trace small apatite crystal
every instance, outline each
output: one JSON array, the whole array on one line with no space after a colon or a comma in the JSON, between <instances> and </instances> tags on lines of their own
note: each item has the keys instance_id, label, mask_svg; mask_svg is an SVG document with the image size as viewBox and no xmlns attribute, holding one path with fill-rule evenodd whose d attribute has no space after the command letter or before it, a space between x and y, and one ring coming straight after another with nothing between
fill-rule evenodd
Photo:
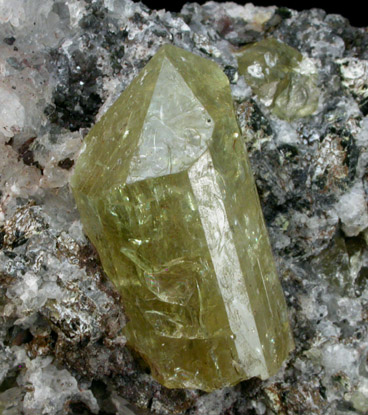
<instances>
[{"instance_id":1,"label":"small apatite crystal","mask_svg":"<svg viewBox=\"0 0 368 415\"><path fill-rule=\"evenodd\" d=\"M276 373L293 346L284 297L276 271L260 205L245 148L235 115L228 80L217 64L171 45L164 45L86 137L84 150L79 157L71 184L85 231L99 253L104 269L119 291L129 322L123 330L129 345L137 351L149 365L155 378L169 388L198 388L209 392L254 376L264 379Z\"/></svg>"},{"instance_id":2,"label":"small apatite crystal","mask_svg":"<svg viewBox=\"0 0 368 415\"><path fill-rule=\"evenodd\" d=\"M305 58L295 49L274 39L270 38L244 47L238 54L239 73L244 76L246 81L261 101L278 117L285 120L290 121L313 114L317 110L319 98L319 91L317 87L317 78L316 67L310 60Z\"/></svg>"}]
</instances>

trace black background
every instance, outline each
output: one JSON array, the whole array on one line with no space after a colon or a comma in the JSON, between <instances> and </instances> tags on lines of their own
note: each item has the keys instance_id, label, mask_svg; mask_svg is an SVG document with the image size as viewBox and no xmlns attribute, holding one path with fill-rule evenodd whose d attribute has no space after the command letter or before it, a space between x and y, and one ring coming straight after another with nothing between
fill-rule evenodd
<instances>
[{"instance_id":1,"label":"black background","mask_svg":"<svg viewBox=\"0 0 368 415\"><path fill-rule=\"evenodd\" d=\"M362 27L368 27L368 4L367 0L356 1L352 0L342 0L318 1L312 0L308 1L288 0L276 0L272 1L260 0L251 1L255 6L268 6L275 5L279 7L287 7L298 11L314 8L319 8L324 10L328 13L340 14L348 19L353 26ZM161 0L143 0L142 2L150 8L153 9L165 9L174 12L179 12L183 5L188 1L178 0L169 1ZM239 4L244 4L248 1L234 1ZM205 3L205 1L197 1L197 3L201 4Z\"/></svg>"}]
</instances>

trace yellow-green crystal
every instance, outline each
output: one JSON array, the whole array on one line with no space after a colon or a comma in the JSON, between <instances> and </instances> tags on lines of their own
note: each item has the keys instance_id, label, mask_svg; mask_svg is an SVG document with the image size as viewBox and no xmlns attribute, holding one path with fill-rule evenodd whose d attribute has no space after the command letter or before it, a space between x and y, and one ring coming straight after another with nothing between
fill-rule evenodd
<instances>
[{"instance_id":1,"label":"yellow-green crystal","mask_svg":"<svg viewBox=\"0 0 368 415\"><path fill-rule=\"evenodd\" d=\"M261 101L270 108L273 113L280 118L290 121L295 119L313 114L316 110L318 106L319 96L319 91L316 84L317 80L316 71L312 62L306 59L295 49L274 39L270 38L244 47L238 54L239 73L244 76L246 81Z\"/></svg>"},{"instance_id":2,"label":"yellow-green crystal","mask_svg":"<svg viewBox=\"0 0 368 415\"><path fill-rule=\"evenodd\" d=\"M267 234L247 155L235 115L227 78L215 63L170 45L164 45L115 103L92 129L85 140L85 148L79 157L71 184L85 231L99 253L104 269L121 294L124 307L129 320L124 330L129 345L137 351L150 366L154 377L165 386L172 388L198 388L209 392L254 376L265 378L275 374L293 346L284 297L277 275Z\"/></svg>"}]
</instances>

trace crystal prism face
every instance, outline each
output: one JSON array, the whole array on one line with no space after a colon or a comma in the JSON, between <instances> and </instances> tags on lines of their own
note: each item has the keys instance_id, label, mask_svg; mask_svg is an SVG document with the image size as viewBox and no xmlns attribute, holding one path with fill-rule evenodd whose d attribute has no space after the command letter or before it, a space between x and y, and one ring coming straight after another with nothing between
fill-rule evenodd
<instances>
[{"instance_id":1,"label":"crystal prism face","mask_svg":"<svg viewBox=\"0 0 368 415\"><path fill-rule=\"evenodd\" d=\"M244 76L246 81L261 101L270 108L273 113L280 118L290 121L313 114L316 110L318 106L319 96L319 92L316 81L317 81L316 69L312 61L305 58L295 49L274 39L270 38L258 42L244 47L240 52L238 56L239 73Z\"/></svg>"},{"instance_id":2,"label":"crystal prism face","mask_svg":"<svg viewBox=\"0 0 368 415\"><path fill-rule=\"evenodd\" d=\"M284 297L277 275L267 234L249 163L235 115L227 78L215 63L167 44L152 59L86 137L84 150L78 160L71 184L86 232L99 253L104 269L121 294L125 311L130 321L123 330L129 344L149 363L153 377L169 388L197 388L208 391L234 384L254 376L265 378L275 374L293 346Z\"/></svg>"}]
</instances>

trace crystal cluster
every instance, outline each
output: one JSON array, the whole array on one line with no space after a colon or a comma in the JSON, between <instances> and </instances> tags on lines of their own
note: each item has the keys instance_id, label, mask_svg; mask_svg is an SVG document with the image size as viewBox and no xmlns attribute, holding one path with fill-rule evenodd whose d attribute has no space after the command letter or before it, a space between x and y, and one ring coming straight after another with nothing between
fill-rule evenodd
<instances>
[{"instance_id":1,"label":"crystal cluster","mask_svg":"<svg viewBox=\"0 0 368 415\"><path fill-rule=\"evenodd\" d=\"M290 121L294 119L307 116L313 114L316 110L318 105L319 95L316 83L316 70L313 63L308 59L304 59L302 55L295 49L274 39L270 38L247 46L238 55L239 73L244 76L247 83L251 86L258 97L267 107L270 107L273 113L280 118Z\"/></svg>"},{"instance_id":2,"label":"crystal cluster","mask_svg":"<svg viewBox=\"0 0 368 415\"><path fill-rule=\"evenodd\" d=\"M121 293L125 311L130 320L124 330L129 343L150 366L154 377L169 388L197 388L208 391L238 382L256 375L264 379L276 373L293 346L285 302L276 271L266 230L248 159L234 112L227 78L215 63L170 45L162 47L87 136L71 182L85 231L98 251L105 271Z\"/></svg>"}]
</instances>

